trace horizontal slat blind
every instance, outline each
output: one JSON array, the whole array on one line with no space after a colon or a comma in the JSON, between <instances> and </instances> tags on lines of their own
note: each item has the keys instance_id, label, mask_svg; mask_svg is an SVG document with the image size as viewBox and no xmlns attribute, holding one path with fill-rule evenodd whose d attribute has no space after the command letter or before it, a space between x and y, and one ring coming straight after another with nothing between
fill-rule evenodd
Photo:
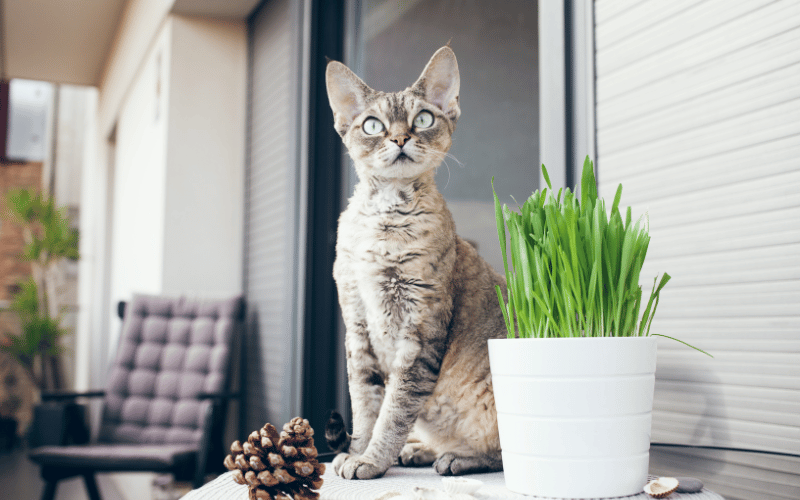
<instances>
[{"instance_id":1,"label":"horizontal slat blind","mask_svg":"<svg viewBox=\"0 0 800 500\"><path fill-rule=\"evenodd\" d=\"M297 203L293 175L295 169L293 151L295 140L292 117L295 110L291 107L293 55L293 35L289 0L275 0L264 4L250 23L250 75L249 164L247 180L246 267L246 288L249 314L246 368L247 400L246 429L260 428L266 422L278 423L286 421L289 405L286 395L291 386L292 358L291 340L294 330L292 319L293 256L296 252L292 217Z\"/></svg>"},{"instance_id":2,"label":"horizontal slat blind","mask_svg":"<svg viewBox=\"0 0 800 500\"><path fill-rule=\"evenodd\" d=\"M666 270L674 277L663 293L652 332L679 338L715 355L713 360L677 342L660 337L652 441L800 453L800 2L789 0L675 0L670 2L599 0L595 1L597 161L601 195L610 200L619 182L624 186L622 203L649 217L652 240L641 284L649 291L648 278ZM699 476L728 499L800 499L800 459L748 453L654 448L650 465L654 472Z\"/></svg>"}]
</instances>

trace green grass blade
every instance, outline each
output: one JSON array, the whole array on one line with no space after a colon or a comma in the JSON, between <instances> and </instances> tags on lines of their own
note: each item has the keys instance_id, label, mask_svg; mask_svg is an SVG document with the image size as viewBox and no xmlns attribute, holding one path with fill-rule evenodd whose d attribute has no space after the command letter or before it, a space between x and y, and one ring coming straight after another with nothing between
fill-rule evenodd
<instances>
[{"instance_id":1,"label":"green grass blade","mask_svg":"<svg viewBox=\"0 0 800 500\"><path fill-rule=\"evenodd\" d=\"M671 276L665 272L662 276L662 278L657 287L656 286L653 294L655 297L655 302L649 316L648 322L645 334L649 336L650 327L652 323L660 298L660 291L664 288L671 278Z\"/></svg>"},{"instance_id":2,"label":"green grass blade","mask_svg":"<svg viewBox=\"0 0 800 500\"><path fill-rule=\"evenodd\" d=\"M551 313L551 308L542 299L538 294L534 293L533 298L540 307L542 312L550 321L550 327L555 329L558 336L561 336L561 330L558 325Z\"/></svg>"},{"instance_id":3,"label":"green grass blade","mask_svg":"<svg viewBox=\"0 0 800 500\"><path fill-rule=\"evenodd\" d=\"M667 272L663 273L662 278L657 287L655 291L656 294L659 294L660 292L666 285L671 279L671 277Z\"/></svg>"},{"instance_id":4,"label":"green grass blade","mask_svg":"<svg viewBox=\"0 0 800 500\"><path fill-rule=\"evenodd\" d=\"M542 293L545 300L549 302L549 294L546 285L549 281L549 276L545 271L545 259L546 259L541 248L537 248L534 253L534 268L536 272L536 279L537 287Z\"/></svg>"},{"instance_id":5,"label":"green grass blade","mask_svg":"<svg viewBox=\"0 0 800 500\"><path fill-rule=\"evenodd\" d=\"M508 268L506 248L506 239L505 224L501 205L498 197L495 191L493 183L495 178L493 176L491 182L494 200L495 214L496 223L503 261L505 276L508 278L509 273Z\"/></svg>"},{"instance_id":6,"label":"green grass blade","mask_svg":"<svg viewBox=\"0 0 800 500\"><path fill-rule=\"evenodd\" d=\"M620 322L621 322L622 306L626 297L625 291L628 286L627 280L628 272L631 266L632 260L632 249L634 238L633 232L626 232L623 239L618 281L617 282L617 290L616 294L618 301L615 318L618 327L621 327ZM618 330L617 335L624 334Z\"/></svg>"},{"instance_id":7,"label":"green grass blade","mask_svg":"<svg viewBox=\"0 0 800 500\"><path fill-rule=\"evenodd\" d=\"M508 308L506 303L503 298L500 286L496 285L495 287L497 294L501 310L503 314L504 319L508 334L508 338L514 338L514 332L510 320L508 312Z\"/></svg>"},{"instance_id":8,"label":"green grass blade","mask_svg":"<svg viewBox=\"0 0 800 500\"><path fill-rule=\"evenodd\" d=\"M544 178L548 187L552 190L552 185L546 168L544 164L541 165L541 170Z\"/></svg>"},{"instance_id":9,"label":"green grass blade","mask_svg":"<svg viewBox=\"0 0 800 500\"><path fill-rule=\"evenodd\" d=\"M584 161L581 180L581 205L586 206L596 201L598 195L597 192L597 188L596 177L595 179L593 164L587 155Z\"/></svg>"},{"instance_id":10,"label":"green grass blade","mask_svg":"<svg viewBox=\"0 0 800 500\"><path fill-rule=\"evenodd\" d=\"M653 285L649 299L641 320L639 329L638 336L644 336L645 332L650 316L651 309L656 296L655 295L655 290L657 279L658 277L654 278Z\"/></svg>"},{"instance_id":11,"label":"green grass blade","mask_svg":"<svg viewBox=\"0 0 800 500\"><path fill-rule=\"evenodd\" d=\"M619 203L621 199L622 189L622 184L619 184L616 192L614 200L612 206L612 212L618 212Z\"/></svg>"},{"instance_id":12,"label":"green grass blade","mask_svg":"<svg viewBox=\"0 0 800 500\"><path fill-rule=\"evenodd\" d=\"M587 298L585 304L587 328L588 329L594 330L594 322L596 318L598 309L598 305L595 300L597 289L597 284L599 272L599 262L595 262L593 265L588 288ZM594 336L598 332L593 331L587 332L587 336Z\"/></svg>"},{"instance_id":13,"label":"green grass blade","mask_svg":"<svg viewBox=\"0 0 800 500\"><path fill-rule=\"evenodd\" d=\"M523 281L523 285L525 289L525 298L530 299L530 295L533 289L533 281L528 251L525 236L522 229L519 225L515 225L515 229L517 232L517 251L520 259L519 263L521 269L517 271L522 273Z\"/></svg>"},{"instance_id":14,"label":"green grass blade","mask_svg":"<svg viewBox=\"0 0 800 500\"><path fill-rule=\"evenodd\" d=\"M713 358L713 356L705 351L685 342L675 338L668 336L660 334L651 334L654 336L659 336L663 337L679 342L700 352L712 358Z\"/></svg>"}]
</instances>

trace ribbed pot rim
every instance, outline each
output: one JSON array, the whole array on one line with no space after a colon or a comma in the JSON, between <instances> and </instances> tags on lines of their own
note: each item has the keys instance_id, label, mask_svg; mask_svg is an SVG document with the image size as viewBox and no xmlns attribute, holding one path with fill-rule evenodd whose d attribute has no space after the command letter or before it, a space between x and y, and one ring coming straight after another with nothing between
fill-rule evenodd
<instances>
[{"instance_id":1,"label":"ribbed pot rim","mask_svg":"<svg viewBox=\"0 0 800 500\"><path fill-rule=\"evenodd\" d=\"M508 339L490 339L488 346L490 366L493 377L502 376L552 376L565 375L576 376L650 374L655 373L657 343L655 337L592 337L586 338Z\"/></svg>"},{"instance_id":2,"label":"ribbed pot rim","mask_svg":"<svg viewBox=\"0 0 800 500\"><path fill-rule=\"evenodd\" d=\"M495 343L498 342L525 342L536 341L545 342L549 341L553 342L560 341L616 341L643 340L655 340L655 338L651 336L642 336L612 337L551 337L539 338L535 337L527 338L507 338L489 339L489 342Z\"/></svg>"}]
</instances>

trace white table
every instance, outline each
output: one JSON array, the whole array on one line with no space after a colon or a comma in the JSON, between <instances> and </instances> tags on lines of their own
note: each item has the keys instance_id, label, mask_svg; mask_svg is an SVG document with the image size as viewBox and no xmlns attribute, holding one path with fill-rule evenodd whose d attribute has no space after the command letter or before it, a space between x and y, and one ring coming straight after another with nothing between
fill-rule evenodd
<instances>
[{"instance_id":1,"label":"white table","mask_svg":"<svg viewBox=\"0 0 800 500\"><path fill-rule=\"evenodd\" d=\"M342 479L335 475L330 464L326 464L326 472L324 476L324 483L320 491L321 496L320 500L370 500L391 499L392 493L410 493L415 486L429 487L443 489L441 477L436 474L431 467L415 468L393 467L380 479L356 481ZM248 500L247 487L234 482L230 473L226 473L199 489L195 490L184 496L182 500ZM472 496L480 500L529 500L541 498L516 494L506 489L502 472L494 473L469 475L485 484ZM705 489L697 494L673 493L668 500L725 500L718 494ZM651 499L643 492L638 495L623 497L627 500L640 500Z\"/></svg>"}]
</instances>

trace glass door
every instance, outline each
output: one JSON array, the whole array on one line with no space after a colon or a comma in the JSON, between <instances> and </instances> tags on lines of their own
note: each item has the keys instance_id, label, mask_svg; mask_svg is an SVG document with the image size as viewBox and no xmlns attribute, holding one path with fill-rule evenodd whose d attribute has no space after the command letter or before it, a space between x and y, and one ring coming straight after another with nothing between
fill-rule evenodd
<instances>
[{"instance_id":1,"label":"glass door","mask_svg":"<svg viewBox=\"0 0 800 500\"><path fill-rule=\"evenodd\" d=\"M449 41L458 59L461 83L460 94L461 113L450 152L455 158L448 158L437 171L437 186L445 197L456 222L458 234L476 245L480 254L502 274L502 262L495 225L491 180L494 175L496 189L503 203L523 202L539 185L539 119L538 30L537 3L529 0L507 0L499 6L495 0L407 0L365 1L351 0L348 6L347 64L375 90L398 91L412 85L434 52ZM350 191L355 183L355 174L348 158L345 162Z\"/></svg>"}]
</instances>

